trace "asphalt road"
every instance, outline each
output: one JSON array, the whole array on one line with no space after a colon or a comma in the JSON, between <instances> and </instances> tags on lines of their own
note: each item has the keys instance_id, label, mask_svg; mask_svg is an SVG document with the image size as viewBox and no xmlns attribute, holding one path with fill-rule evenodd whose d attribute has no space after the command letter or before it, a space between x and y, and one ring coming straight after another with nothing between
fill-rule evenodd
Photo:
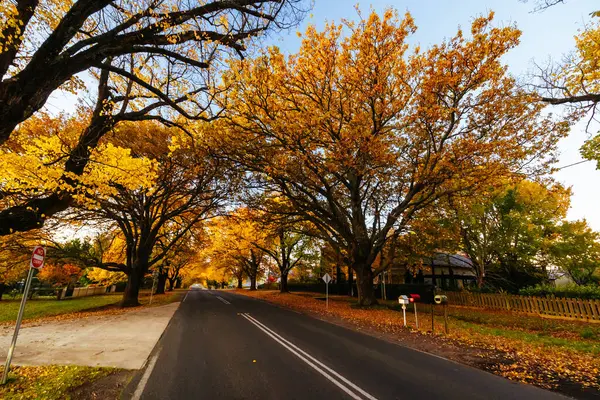
<instances>
[{"instance_id":1,"label":"asphalt road","mask_svg":"<svg viewBox=\"0 0 600 400\"><path fill-rule=\"evenodd\" d=\"M173 318L141 378L141 383L133 397L145 400L158 399L322 399L326 400L345 399L365 400L390 399L554 399L562 396L530 386L514 383L500 377L334 325L231 292L193 290L188 293Z\"/></svg>"}]
</instances>

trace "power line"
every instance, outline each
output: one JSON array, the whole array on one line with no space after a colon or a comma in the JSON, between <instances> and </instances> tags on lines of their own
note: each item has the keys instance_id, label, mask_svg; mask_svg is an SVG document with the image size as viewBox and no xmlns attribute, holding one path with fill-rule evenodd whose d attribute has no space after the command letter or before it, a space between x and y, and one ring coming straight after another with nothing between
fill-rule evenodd
<instances>
[{"instance_id":1,"label":"power line","mask_svg":"<svg viewBox=\"0 0 600 400\"><path fill-rule=\"evenodd\" d=\"M595 160L584 160L571 164L561 167L557 168L556 171L557 171L574 166L584 163L593 161Z\"/></svg>"}]
</instances>

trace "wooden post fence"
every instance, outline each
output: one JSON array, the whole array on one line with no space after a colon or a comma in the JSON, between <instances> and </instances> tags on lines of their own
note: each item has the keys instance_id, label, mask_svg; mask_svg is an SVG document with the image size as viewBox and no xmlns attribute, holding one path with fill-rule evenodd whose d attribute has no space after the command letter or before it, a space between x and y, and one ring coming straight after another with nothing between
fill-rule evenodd
<instances>
[{"instance_id":1,"label":"wooden post fence","mask_svg":"<svg viewBox=\"0 0 600 400\"><path fill-rule=\"evenodd\" d=\"M518 312L552 317L586 321L593 321L600 322L600 300L569 298L545 297L524 296L504 294L491 294L464 292L447 292L446 294L450 305L484 308L489 309L513 312Z\"/></svg>"}]
</instances>

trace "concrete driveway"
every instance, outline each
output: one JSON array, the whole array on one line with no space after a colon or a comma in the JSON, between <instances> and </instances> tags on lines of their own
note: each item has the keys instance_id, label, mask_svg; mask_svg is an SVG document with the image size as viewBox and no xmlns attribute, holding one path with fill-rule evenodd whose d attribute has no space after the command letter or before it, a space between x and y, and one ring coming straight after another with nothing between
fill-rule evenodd
<instances>
[{"instance_id":1,"label":"concrete driveway","mask_svg":"<svg viewBox=\"0 0 600 400\"><path fill-rule=\"evenodd\" d=\"M174 303L163 306L143 309L115 315L92 316L78 319L35 324L35 326L26 326L21 328L15 353L12 363L18 365L43 365L52 364L113 367L129 369L140 369L167 326L180 303ZM0 364L4 364L13 332L14 326L0 327Z\"/></svg>"}]
</instances>

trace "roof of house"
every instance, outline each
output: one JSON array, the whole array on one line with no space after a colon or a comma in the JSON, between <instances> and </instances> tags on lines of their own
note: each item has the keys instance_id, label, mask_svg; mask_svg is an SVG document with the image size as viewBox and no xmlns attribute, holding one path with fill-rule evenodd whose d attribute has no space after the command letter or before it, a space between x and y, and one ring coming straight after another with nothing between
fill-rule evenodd
<instances>
[{"instance_id":1,"label":"roof of house","mask_svg":"<svg viewBox=\"0 0 600 400\"><path fill-rule=\"evenodd\" d=\"M470 269L473 269L473 263L468 257L456 254L441 253L437 253L432 257L423 257L423 265L435 266Z\"/></svg>"}]
</instances>

